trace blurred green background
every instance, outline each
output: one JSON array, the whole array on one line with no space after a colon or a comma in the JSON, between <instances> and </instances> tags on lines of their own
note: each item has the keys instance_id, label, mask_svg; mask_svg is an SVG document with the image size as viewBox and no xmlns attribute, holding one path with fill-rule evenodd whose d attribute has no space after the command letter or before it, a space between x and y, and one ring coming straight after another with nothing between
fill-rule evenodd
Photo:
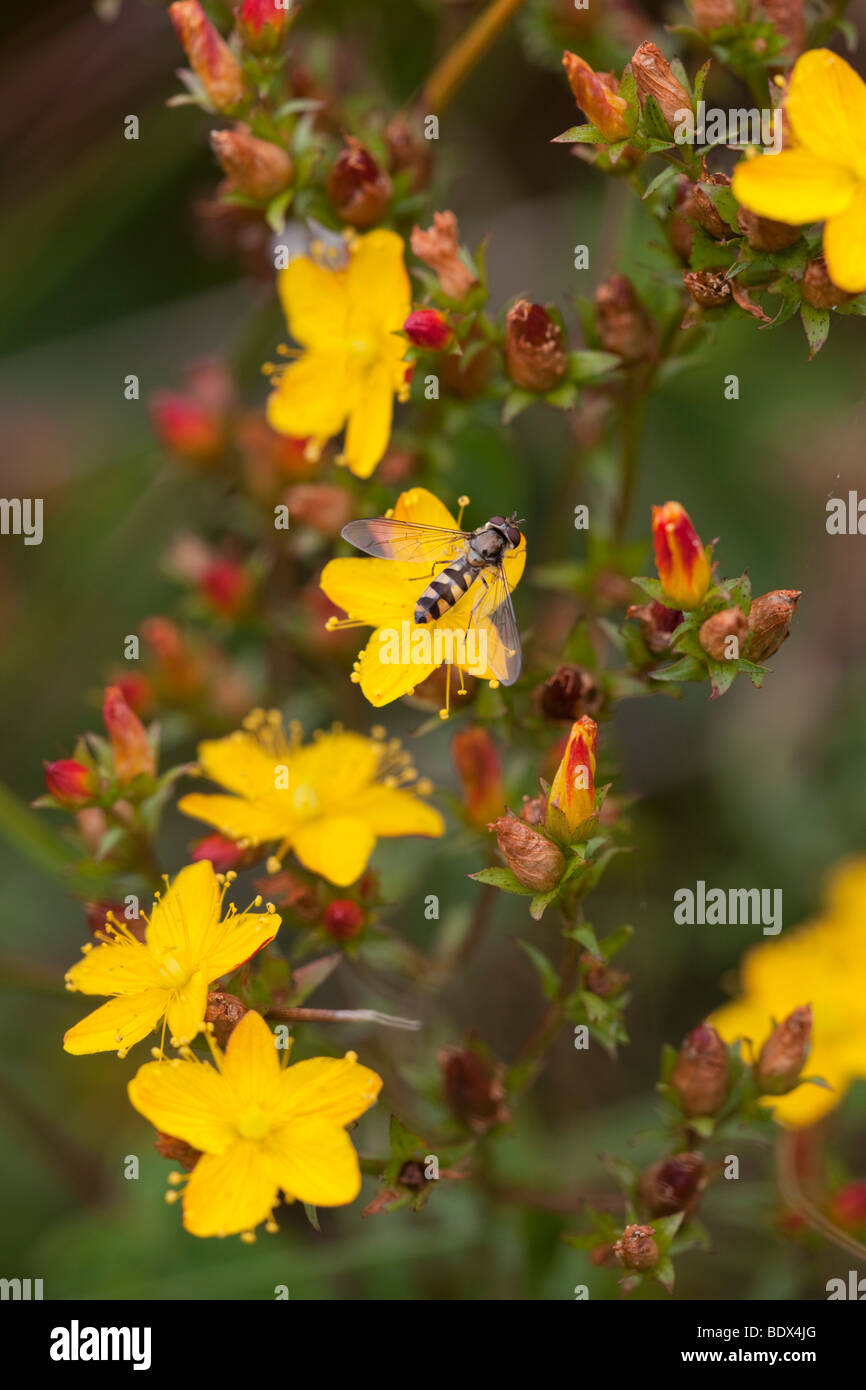
<instances>
[{"instance_id":1,"label":"blurred green background","mask_svg":"<svg viewBox=\"0 0 866 1390\"><path fill-rule=\"evenodd\" d=\"M467 1182L435 1192L427 1209L359 1220L360 1206L323 1215L320 1235L293 1209L279 1234L253 1245L192 1239L162 1199L166 1166L124 1094L137 1059L66 1057L59 1038L82 1010L61 983L86 934L81 906L67 897L56 814L28 823L13 802L1 802L0 1274L43 1278L46 1298L269 1298L284 1283L293 1299L571 1299L574 1285L589 1281L592 1298L616 1296L616 1273L594 1269L559 1237L580 1227L579 1213L544 1209L544 1192L610 1192L598 1153L655 1156L630 1138L651 1123L658 1052L720 1003L755 929L674 926L673 891L695 885L783 887L786 929L817 909L825 870L846 853L866 850L865 539L825 534L825 499L865 485L866 351L860 320L835 318L829 345L811 365L796 320L774 335L741 321L722 325L698 366L671 377L652 403L633 537L648 534L649 504L680 498L706 540L719 536L723 573L749 568L756 592L787 586L804 590L793 632L760 693L743 680L714 705L694 686L683 699L625 702L602 734L618 790L637 792L632 854L616 861L589 912L601 932L631 921L637 933L621 963L634 975L628 1046L614 1064L597 1049L576 1054L565 1027L542 1082L495 1150L499 1182L542 1195L538 1206L478 1197ZM26 803L42 791L41 761L69 755L76 733L99 726L100 685L144 617L169 611L177 593L159 565L175 532L230 523L232 501L164 464L148 424L147 397L202 354L235 355L269 290L239 276L233 260L204 254L192 207L216 182L200 112L165 110L181 55L163 7L127 0L114 23L101 23L82 2L2 16L7 214L0 238L6 292L1 326L4 495L45 497L45 543L0 540L0 673L5 785ZM565 309L619 261L650 289L659 264L651 220L603 202L603 180L548 140L575 120L572 100L543 39L543 4L536 4L487 58L441 124L440 178L469 245L489 230L493 303L524 292ZM678 1261L681 1298L822 1298L826 1279L847 1272L846 1256L827 1247L798 1247L778 1234L771 1154L743 1147L743 1178L713 1187L704 1207L715 1250ZM451 1030L397 1038L351 1028L303 1039L304 1050L356 1048L371 1066L398 1058L408 1074L429 1078L436 1047L474 1027L499 1055L509 1059L544 1006L517 935L556 952L555 924L530 925L522 900L499 898L484 946L446 1001ZM479 7L428 0L375 0L362 8L339 0L309 0L307 26L336 34L348 77L395 108L413 96L447 32L458 32ZM458 438L453 493L468 490L480 515L514 506L526 517L531 558L569 447L564 419L533 409L505 436L487 424ZM376 851L392 923L419 946L431 942L423 897L435 891L455 931L472 910L479 845L457 830L433 847L406 841ZM858 1085L829 1124L828 1147L852 1176L864 1176L866 1085ZM447 728L413 747L420 770L451 784ZM381 1153L389 1102L409 1124L416 1119L387 1088L385 1101L361 1123L359 1148ZM333 716L330 691L286 691L286 706L310 727ZM159 848L171 872L183 865L191 826L171 811ZM623 11L640 41L667 11ZM388 709L388 731L407 734L419 724L417 712ZM354 980L350 1000L402 1012L406 999L365 996ZM509 786L512 802L533 791L533 769L519 766ZM571 268L574 244L591 246L591 269L581 277ZM570 506L589 499L588 481L578 466ZM140 375L142 400L124 401L123 377ZM140 116L139 141L122 139L123 116ZM580 558L584 540L575 532L557 558ZM141 1179L123 1180L127 1154L140 1155ZM724 376L739 375L740 400L724 400ZM543 596L524 581L521 617ZM280 328L273 312L261 347L270 352ZM264 383L250 367L249 400L263 399ZM359 728L373 721L358 695L353 707ZM183 738L169 749L175 761L195 751ZM336 987L313 1002L347 1002Z\"/></svg>"}]
</instances>

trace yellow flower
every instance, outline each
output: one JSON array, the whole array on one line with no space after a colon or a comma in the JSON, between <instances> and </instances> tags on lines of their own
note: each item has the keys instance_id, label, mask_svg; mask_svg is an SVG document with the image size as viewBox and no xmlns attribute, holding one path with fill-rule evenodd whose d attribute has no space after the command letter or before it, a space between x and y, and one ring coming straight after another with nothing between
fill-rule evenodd
<instances>
[{"instance_id":1,"label":"yellow flower","mask_svg":"<svg viewBox=\"0 0 866 1390\"><path fill-rule=\"evenodd\" d=\"M238 913L233 906L221 921L222 904L226 888L235 875L217 876L208 860L185 867L155 902L142 943L110 915L100 946L84 948L87 955L66 974L67 989L113 997L64 1034L64 1050L77 1055L117 1049L122 1056L165 1019L173 1043L186 1043L198 1033L204 1021L209 984L230 973L276 937L281 918L272 911Z\"/></svg>"},{"instance_id":2,"label":"yellow flower","mask_svg":"<svg viewBox=\"0 0 866 1390\"><path fill-rule=\"evenodd\" d=\"M250 1010L234 1028L223 1055L211 1040L217 1069L189 1055L185 1058L152 1062L142 1066L128 1087L130 1101L159 1131L186 1142L202 1153L183 1188L183 1225L192 1234L203 1237L251 1232L261 1221L269 1221L282 1189L288 1201L298 1200L318 1206L337 1206L352 1202L360 1191L361 1178L357 1156L344 1127L373 1105L383 1084L378 1074L360 1065L351 1051L342 1059L319 1057L281 1068L272 1032L259 1014Z\"/></svg>"},{"instance_id":3,"label":"yellow flower","mask_svg":"<svg viewBox=\"0 0 866 1390\"><path fill-rule=\"evenodd\" d=\"M406 342L399 334L411 308L410 284L404 263L404 242L395 232L378 229L351 242L345 268L329 268L308 257L297 257L279 274L278 288L291 335L304 349L297 361L281 370L267 406L268 421L277 432L297 437L309 437L316 449L346 428L344 451L340 459L357 477L369 477L386 451L391 433L394 394L402 400L408 397Z\"/></svg>"},{"instance_id":4,"label":"yellow flower","mask_svg":"<svg viewBox=\"0 0 866 1390\"><path fill-rule=\"evenodd\" d=\"M854 294L866 289L866 85L848 63L828 50L818 49L806 52L795 63L785 104L794 138L793 146L776 154L742 161L734 171L733 191L740 204L758 215L795 225L824 221L823 248L830 276L837 287Z\"/></svg>"},{"instance_id":5,"label":"yellow flower","mask_svg":"<svg viewBox=\"0 0 866 1390\"><path fill-rule=\"evenodd\" d=\"M427 789L421 782L411 791L407 785L416 777L409 758L396 742L337 729L317 736L313 743L302 747L297 727L287 739L278 712L253 711L240 732L199 745L198 756L203 771L232 795L191 794L180 799L179 810L209 823L245 847L280 842L279 857L290 847L304 866L339 886L351 885L364 871L378 838L416 834L437 837L442 835L445 827L439 813L419 799L415 792Z\"/></svg>"},{"instance_id":6,"label":"yellow flower","mask_svg":"<svg viewBox=\"0 0 866 1390\"><path fill-rule=\"evenodd\" d=\"M853 1079L866 1076L866 938L862 925L866 909L866 858L844 860L831 877L824 913L794 931L768 940L747 952L742 967L743 996L718 1010L709 1020L727 1042L746 1036L752 1040L755 1056L772 1030L774 1020L779 1023L797 1007L812 1004L814 1027L807 1073L822 1077L833 1089L829 1091L807 1083L784 1096L765 1098L786 1127L796 1128L812 1124L840 1104Z\"/></svg>"},{"instance_id":7,"label":"yellow flower","mask_svg":"<svg viewBox=\"0 0 866 1390\"><path fill-rule=\"evenodd\" d=\"M454 638L452 652L472 652L477 644L467 626L478 596L474 584L443 616L423 625L414 623L415 604L437 571L430 560L405 563L388 559L347 557L329 561L321 575L321 587L329 599L348 614L347 625L371 625L374 629L358 659L353 677L370 703L378 708L406 695L442 665L459 664L448 660L445 633ZM440 500L424 488L414 488L401 494L389 516L416 524L459 530L457 521ZM518 546L504 555L504 568L510 587L514 590L523 572L526 555L525 537ZM476 670L468 660L465 668L484 679L495 682L494 672L488 668ZM424 659L426 655L436 658L436 629L447 659ZM491 629L485 633L488 653L497 636ZM341 626L340 621L331 619L330 626Z\"/></svg>"}]
</instances>

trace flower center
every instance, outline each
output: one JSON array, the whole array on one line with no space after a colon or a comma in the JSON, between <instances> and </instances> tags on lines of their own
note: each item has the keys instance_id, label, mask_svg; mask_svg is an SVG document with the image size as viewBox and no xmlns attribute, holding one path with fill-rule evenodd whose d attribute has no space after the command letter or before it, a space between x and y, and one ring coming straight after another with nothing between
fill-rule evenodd
<instances>
[{"instance_id":1,"label":"flower center","mask_svg":"<svg viewBox=\"0 0 866 1390\"><path fill-rule=\"evenodd\" d=\"M237 1122L236 1127L240 1137L251 1140L260 1140L265 1137L271 1127L270 1117L257 1105L252 1105L243 1113Z\"/></svg>"},{"instance_id":2,"label":"flower center","mask_svg":"<svg viewBox=\"0 0 866 1390\"><path fill-rule=\"evenodd\" d=\"M159 971L162 978L169 987L176 989L184 986L189 981L189 972L181 963L175 955L167 954L159 959Z\"/></svg>"},{"instance_id":3,"label":"flower center","mask_svg":"<svg viewBox=\"0 0 866 1390\"><path fill-rule=\"evenodd\" d=\"M301 815L313 815L319 810L319 800L314 786L310 783L299 783L291 788L291 798L293 810Z\"/></svg>"}]
</instances>

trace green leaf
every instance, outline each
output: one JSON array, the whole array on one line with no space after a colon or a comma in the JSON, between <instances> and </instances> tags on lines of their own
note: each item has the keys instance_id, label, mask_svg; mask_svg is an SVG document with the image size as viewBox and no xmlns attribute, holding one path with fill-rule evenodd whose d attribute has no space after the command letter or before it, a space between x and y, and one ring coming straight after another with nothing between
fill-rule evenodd
<instances>
[{"instance_id":1,"label":"green leaf","mask_svg":"<svg viewBox=\"0 0 866 1390\"><path fill-rule=\"evenodd\" d=\"M562 934L571 939L575 940L595 956L601 957L601 949L594 930L589 924L579 927L572 927L565 930Z\"/></svg>"},{"instance_id":2,"label":"green leaf","mask_svg":"<svg viewBox=\"0 0 866 1390\"><path fill-rule=\"evenodd\" d=\"M652 598L671 608L676 608L671 600L667 598L663 587L660 581L652 577L632 577L631 581L645 592Z\"/></svg>"},{"instance_id":3,"label":"green leaf","mask_svg":"<svg viewBox=\"0 0 866 1390\"><path fill-rule=\"evenodd\" d=\"M612 353L598 350L584 349L570 352L570 375L573 380L581 384L587 381L595 379L617 369L622 365L620 357Z\"/></svg>"},{"instance_id":4,"label":"green leaf","mask_svg":"<svg viewBox=\"0 0 866 1390\"><path fill-rule=\"evenodd\" d=\"M729 186L715 184L710 182L700 182L698 186L707 194L720 217L726 222L734 234L739 235L740 231L737 219L737 215L739 206Z\"/></svg>"},{"instance_id":5,"label":"green leaf","mask_svg":"<svg viewBox=\"0 0 866 1390\"><path fill-rule=\"evenodd\" d=\"M665 668L650 673L651 679L661 681L686 681L701 680L706 677L706 669L698 660L691 656L684 656L682 659Z\"/></svg>"},{"instance_id":6,"label":"green leaf","mask_svg":"<svg viewBox=\"0 0 866 1390\"><path fill-rule=\"evenodd\" d=\"M628 944L634 933L633 926L625 925L617 931L604 938L599 945L604 959L609 960Z\"/></svg>"},{"instance_id":7,"label":"green leaf","mask_svg":"<svg viewBox=\"0 0 866 1390\"><path fill-rule=\"evenodd\" d=\"M830 309L818 309L804 302L801 306L801 319L810 349L808 360L813 360L823 346L827 339L830 327Z\"/></svg>"},{"instance_id":8,"label":"green leaf","mask_svg":"<svg viewBox=\"0 0 866 1390\"><path fill-rule=\"evenodd\" d=\"M666 165L650 182L642 194L642 200L647 200L655 193L663 190L678 179L679 175L677 170L669 165Z\"/></svg>"},{"instance_id":9,"label":"green leaf","mask_svg":"<svg viewBox=\"0 0 866 1390\"><path fill-rule=\"evenodd\" d=\"M543 893L536 894L532 899L530 906L530 915L535 920L540 920L547 907L557 896L559 892L559 884L552 889Z\"/></svg>"},{"instance_id":10,"label":"green leaf","mask_svg":"<svg viewBox=\"0 0 866 1390\"><path fill-rule=\"evenodd\" d=\"M650 138L663 142L670 142L671 132L656 98L651 94L644 99L642 126L643 130Z\"/></svg>"},{"instance_id":11,"label":"green leaf","mask_svg":"<svg viewBox=\"0 0 866 1390\"><path fill-rule=\"evenodd\" d=\"M551 963L543 953L530 943L517 938L517 943L524 951L532 962L538 972L541 982L543 992L548 999L555 998L559 990L559 976Z\"/></svg>"},{"instance_id":12,"label":"green leaf","mask_svg":"<svg viewBox=\"0 0 866 1390\"><path fill-rule=\"evenodd\" d=\"M711 59L708 59L696 73L694 81L693 97L696 109L699 101L703 98L703 94L711 63Z\"/></svg>"},{"instance_id":13,"label":"green leaf","mask_svg":"<svg viewBox=\"0 0 866 1390\"><path fill-rule=\"evenodd\" d=\"M390 1119L389 1136L392 1158L397 1165L397 1172L410 1157L426 1148L424 1139L413 1133L399 1120L397 1116L392 1114Z\"/></svg>"},{"instance_id":14,"label":"green leaf","mask_svg":"<svg viewBox=\"0 0 866 1390\"><path fill-rule=\"evenodd\" d=\"M738 673L738 662L734 660L719 662L707 656L707 664L712 684L711 699L717 699L724 695L733 683Z\"/></svg>"},{"instance_id":15,"label":"green leaf","mask_svg":"<svg viewBox=\"0 0 866 1390\"><path fill-rule=\"evenodd\" d=\"M320 1233L321 1230L316 1207L308 1202L303 1204L305 1214L310 1224L315 1231Z\"/></svg>"},{"instance_id":16,"label":"green leaf","mask_svg":"<svg viewBox=\"0 0 866 1390\"><path fill-rule=\"evenodd\" d=\"M519 387L515 387L508 392L503 405L502 416L503 425L509 424L522 412L539 399L538 394Z\"/></svg>"},{"instance_id":17,"label":"green leaf","mask_svg":"<svg viewBox=\"0 0 866 1390\"><path fill-rule=\"evenodd\" d=\"M535 890L522 884L511 869L506 867L490 867L468 876L475 881L489 885L510 893L527 896L534 896Z\"/></svg>"},{"instance_id":18,"label":"green leaf","mask_svg":"<svg viewBox=\"0 0 866 1390\"><path fill-rule=\"evenodd\" d=\"M553 139L552 143L572 143L605 144L607 140L600 130L590 123L572 127Z\"/></svg>"}]
</instances>

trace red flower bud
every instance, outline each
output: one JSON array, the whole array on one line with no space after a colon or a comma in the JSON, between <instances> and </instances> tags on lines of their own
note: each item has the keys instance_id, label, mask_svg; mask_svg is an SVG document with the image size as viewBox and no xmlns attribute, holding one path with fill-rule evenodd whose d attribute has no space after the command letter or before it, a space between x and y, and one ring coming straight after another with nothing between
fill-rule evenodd
<instances>
[{"instance_id":1,"label":"red flower bud","mask_svg":"<svg viewBox=\"0 0 866 1390\"><path fill-rule=\"evenodd\" d=\"M559 817L564 818L564 824L568 834L573 838L594 814L597 725L589 716L583 716L572 725L563 755L550 788L547 825L549 829L559 825Z\"/></svg>"},{"instance_id":2,"label":"red flower bud","mask_svg":"<svg viewBox=\"0 0 866 1390\"><path fill-rule=\"evenodd\" d=\"M208 19L198 0L178 0L169 6L170 15L191 67L217 111L226 112L232 110L243 100L245 92L243 72L228 46Z\"/></svg>"},{"instance_id":3,"label":"red flower bud","mask_svg":"<svg viewBox=\"0 0 866 1390\"><path fill-rule=\"evenodd\" d=\"M858 1230L866 1227L866 1181L854 1181L849 1183L834 1195L830 1208L831 1219L838 1225L849 1230Z\"/></svg>"},{"instance_id":4,"label":"red flower bud","mask_svg":"<svg viewBox=\"0 0 866 1390\"><path fill-rule=\"evenodd\" d=\"M111 744L116 776L121 784L129 783L141 775L153 777L156 771L156 759L144 726L127 704L118 686L111 686L106 689L103 707L103 716Z\"/></svg>"},{"instance_id":5,"label":"red flower bud","mask_svg":"<svg viewBox=\"0 0 866 1390\"><path fill-rule=\"evenodd\" d=\"M83 807L92 801L97 790L96 776L93 771L74 759L66 759L44 764L45 788L62 806L69 808Z\"/></svg>"},{"instance_id":6,"label":"red flower bud","mask_svg":"<svg viewBox=\"0 0 866 1390\"><path fill-rule=\"evenodd\" d=\"M238 843L219 833L215 832L198 841L191 846L191 859L194 861L209 860L217 873L224 872L238 867L245 859L245 851L239 847Z\"/></svg>"},{"instance_id":7,"label":"red flower bud","mask_svg":"<svg viewBox=\"0 0 866 1390\"><path fill-rule=\"evenodd\" d=\"M168 450L181 458L197 463L211 462L221 453L224 443L224 426L222 418L210 408L193 397L167 391L161 391L154 394L150 402L150 413L153 426L161 444Z\"/></svg>"},{"instance_id":8,"label":"red flower bud","mask_svg":"<svg viewBox=\"0 0 866 1390\"><path fill-rule=\"evenodd\" d=\"M431 308L420 308L411 312L405 321L403 327L411 343L417 347L434 350L442 350L451 342L453 335L451 328L442 314Z\"/></svg>"},{"instance_id":9,"label":"red flower bud","mask_svg":"<svg viewBox=\"0 0 866 1390\"><path fill-rule=\"evenodd\" d=\"M730 1067L727 1051L721 1038L712 1025L704 1023L694 1029L685 1039L668 1082L678 1096L685 1115L691 1117L716 1115L727 1095Z\"/></svg>"},{"instance_id":10,"label":"red flower bud","mask_svg":"<svg viewBox=\"0 0 866 1390\"><path fill-rule=\"evenodd\" d=\"M292 17L292 0L243 0L242 4L234 9L235 22L237 31L250 51L259 55L271 53L277 48Z\"/></svg>"},{"instance_id":11,"label":"red flower bud","mask_svg":"<svg viewBox=\"0 0 866 1390\"><path fill-rule=\"evenodd\" d=\"M701 604L710 585L711 576L709 559L700 539L685 509L677 502L668 502L661 506L654 506L652 510L652 526L656 565L666 595L681 609L694 609Z\"/></svg>"},{"instance_id":12,"label":"red flower bud","mask_svg":"<svg viewBox=\"0 0 866 1390\"><path fill-rule=\"evenodd\" d=\"M479 726L471 726L460 731L453 737L451 749L463 790L463 801L468 819L477 826L485 826L503 812L505 805L505 791L500 760L494 742L485 729Z\"/></svg>"},{"instance_id":13,"label":"red flower bud","mask_svg":"<svg viewBox=\"0 0 866 1390\"><path fill-rule=\"evenodd\" d=\"M201 593L211 607L224 617L237 618L249 604L252 586L249 575L242 565L230 559L223 558L209 564L200 581Z\"/></svg>"},{"instance_id":14,"label":"red flower bud","mask_svg":"<svg viewBox=\"0 0 866 1390\"><path fill-rule=\"evenodd\" d=\"M323 928L327 934L337 940L343 941L351 939L358 935L364 923L365 915L363 909L351 899L335 899L329 903L325 910L323 918Z\"/></svg>"},{"instance_id":15,"label":"red flower bud","mask_svg":"<svg viewBox=\"0 0 866 1390\"><path fill-rule=\"evenodd\" d=\"M356 139L347 137L347 147L338 156L332 167L327 180L328 197L341 220L359 228L366 228L380 220L392 195L391 181L367 149Z\"/></svg>"}]
</instances>

